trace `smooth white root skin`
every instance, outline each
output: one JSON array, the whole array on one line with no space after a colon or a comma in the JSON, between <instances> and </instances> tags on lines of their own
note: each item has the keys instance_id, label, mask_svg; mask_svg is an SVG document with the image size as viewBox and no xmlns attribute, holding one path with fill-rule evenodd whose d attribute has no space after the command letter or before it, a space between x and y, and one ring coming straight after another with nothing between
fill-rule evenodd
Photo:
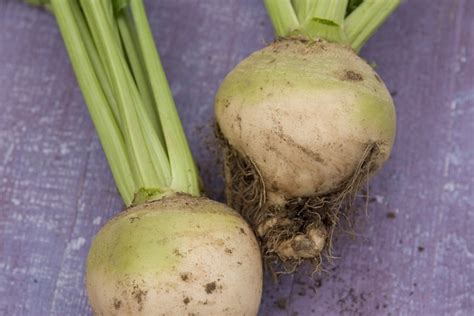
<instances>
[{"instance_id":1,"label":"smooth white root skin","mask_svg":"<svg viewBox=\"0 0 474 316\"><path fill-rule=\"evenodd\" d=\"M262 266L260 252L256 239L246 222L234 211L222 204L203 198L197 198L184 195L178 195L147 204L134 207L121 213L106 224L97 235L88 255L86 282L89 299L95 315L257 315L262 291Z\"/></svg>"},{"instance_id":2,"label":"smooth white root skin","mask_svg":"<svg viewBox=\"0 0 474 316\"><path fill-rule=\"evenodd\" d=\"M379 169L389 156L394 141L396 120L394 104L387 88L372 68L349 48L337 44L325 42L302 42L298 40L284 40L274 43L246 58L229 73L220 87L216 97L215 106L216 119L222 133L232 147L244 156L250 158L258 168L265 184L268 202L273 205L283 204L289 197L320 196L335 191L354 174L369 144L377 144L379 151L373 164L374 170Z\"/></svg>"}]
</instances>

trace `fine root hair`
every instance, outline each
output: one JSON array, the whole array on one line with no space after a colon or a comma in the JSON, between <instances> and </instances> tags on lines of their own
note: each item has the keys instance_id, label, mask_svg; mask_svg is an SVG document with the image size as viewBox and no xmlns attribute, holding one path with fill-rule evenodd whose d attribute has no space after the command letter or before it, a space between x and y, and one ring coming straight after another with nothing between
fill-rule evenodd
<instances>
[{"instance_id":1,"label":"fine root hair","mask_svg":"<svg viewBox=\"0 0 474 316\"><path fill-rule=\"evenodd\" d=\"M228 204L240 213L251 225L259 239L266 268L274 275L293 272L303 261L309 261L313 266L315 271L321 271L321 264L324 258L330 261L334 258L333 253L333 236L338 223L342 217L350 224L350 217L353 204L359 190L368 183L368 178L376 168L374 163L379 153L379 147L375 142L367 143L364 151L353 173L335 189L328 194L302 197L289 197L283 205L273 205L266 200L267 191L264 180L256 165L250 158L243 155L230 145L216 124L216 135L220 142L224 152L226 187L226 195Z\"/></svg>"}]
</instances>

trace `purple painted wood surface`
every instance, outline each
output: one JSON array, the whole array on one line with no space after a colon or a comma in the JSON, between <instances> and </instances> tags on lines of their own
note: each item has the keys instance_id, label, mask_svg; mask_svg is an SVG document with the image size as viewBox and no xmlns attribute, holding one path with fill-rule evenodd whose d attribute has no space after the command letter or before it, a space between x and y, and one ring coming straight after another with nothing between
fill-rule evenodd
<instances>
[{"instance_id":1,"label":"purple painted wood surface","mask_svg":"<svg viewBox=\"0 0 474 316\"><path fill-rule=\"evenodd\" d=\"M327 267L327 272L310 279L305 267L293 276L284 276L278 286L267 281L260 315L472 315L474 308L474 79L474 0L407 0L368 44L361 54L378 65L377 70L394 93L399 118L397 141L391 159L370 185L372 197L367 216L358 216L354 230L359 236L341 234L336 243L336 254L341 257ZM121 203L77 85L53 17L42 10L29 7L16 0L0 0L0 315L87 315L91 313L84 290L84 260L92 238L102 225L122 208ZM210 197L223 199L220 160L211 129L213 95L225 74L240 60L272 39L272 30L261 1L253 0L161 0L146 2L157 42L184 124Z\"/></svg>"}]
</instances>

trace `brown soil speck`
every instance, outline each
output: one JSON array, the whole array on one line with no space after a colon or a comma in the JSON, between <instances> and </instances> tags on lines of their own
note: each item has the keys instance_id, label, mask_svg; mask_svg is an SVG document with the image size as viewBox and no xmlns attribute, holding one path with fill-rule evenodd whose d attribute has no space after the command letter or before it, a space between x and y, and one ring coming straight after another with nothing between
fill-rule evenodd
<instances>
[{"instance_id":1,"label":"brown soil speck","mask_svg":"<svg viewBox=\"0 0 474 316\"><path fill-rule=\"evenodd\" d=\"M180 276L182 280L186 282L187 281L190 279L191 273L187 272L183 272L185 273L180 273Z\"/></svg>"},{"instance_id":2,"label":"brown soil speck","mask_svg":"<svg viewBox=\"0 0 474 316\"><path fill-rule=\"evenodd\" d=\"M239 113L238 115L237 113L236 120L238 124L239 130L242 130L242 125L241 127L242 121L242 119Z\"/></svg>"},{"instance_id":3,"label":"brown soil speck","mask_svg":"<svg viewBox=\"0 0 474 316\"><path fill-rule=\"evenodd\" d=\"M352 81L362 81L363 79L362 75L360 75L360 74L350 70L346 70L344 75L343 80Z\"/></svg>"},{"instance_id":4,"label":"brown soil speck","mask_svg":"<svg viewBox=\"0 0 474 316\"><path fill-rule=\"evenodd\" d=\"M139 306L139 311L141 311L143 306L143 303L146 298L147 292L149 291L145 291L141 289L140 289L138 285L135 285L133 288L132 295L135 299L137 302Z\"/></svg>"},{"instance_id":5,"label":"brown soil speck","mask_svg":"<svg viewBox=\"0 0 474 316\"><path fill-rule=\"evenodd\" d=\"M247 235L244 229L242 228L240 228L240 233L246 235Z\"/></svg>"},{"instance_id":6,"label":"brown soil speck","mask_svg":"<svg viewBox=\"0 0 474 316\"><path fill-rule=\"evenodd\" d=\"M396 217L396 213L394 212L388 212L386 215L387 218L391 219L395 219Z\"/></svg>"},{"instance_id":7,"label":"brown soil speck","mask_svg":"<svg viewBox=\"0 0 474 316\"><path fill-rule=\"evenodd\" d=\"M228 248L225 248L225 252L228 254L232 254L232 250Z\"/></svg>"},{"instance_id":8,"label":"brown soil speck","mask_svg":"<svg viewBox=\"0 0 474 316\"><path fill-rule=\"evenodd\" d=\"M275 301L275 305L280 309L284 310L287 309L288 302L286 298L280 298Z\"/></svg>"},{"instance_id":9,"label":"brown soil speck","mask_svg":"<svg viewBox=\"0 0 474 316\"><path fill-rule=\"evenodd\" d=\"M205 290L207 294L209 294L213 293L216 289L216 282L211 282L205 285Z\"/></svg>"},{"instance_id":10,"label":"brown soil speck","mask_svg":"<svg viewBox=\"0 0 474 316\"><path fill-rule=\"evenodd\" d=\"M173 250L173 252L176 256L183 257L185 256L176 248Z\"/></svg>"},{"instance_id":11,"label":"brown soil speck","mask_svg":"<svg viewBox=\"0 0 474 316\"><path fill-rule=\"evenodd\" d=\"M186 306L187 305L190 303L190 299L187 297L186 296L183 300L183 302Z\"/></svg>"},{"instance_id":12,"label":"brown soil speck","mask_svg":"<svg viewBox=\"0 0 474 316\"><path fill-rule=\"evenodd\" d=\"M140 217L134 216L136 217L130 217L129 219L130 223L134 223L136 220L140 220Z\"/></svg>"},{"instance_id":13,"label":"brown soil speck","mask_svg":"<svg viewBox=\"0 0 474 316\"><path fill-rule=\"evenodd\" d=\"M116 310L120 309L120 308L122 304L123 303L119 300L115 298L114 297L113 303L114 307Z\"/></svg>"}]
</instances>

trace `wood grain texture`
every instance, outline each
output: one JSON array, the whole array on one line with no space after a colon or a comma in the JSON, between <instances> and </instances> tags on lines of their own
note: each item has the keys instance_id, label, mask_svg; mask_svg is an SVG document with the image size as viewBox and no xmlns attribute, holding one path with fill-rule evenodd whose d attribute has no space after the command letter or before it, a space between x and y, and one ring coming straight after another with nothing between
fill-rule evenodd
<instances>
[{"instance_id":1,"label":"wood grain texture","mask_svg":"<svg viewBox=\"0 0 474 316\"><path fill-rule=\"evenodd\" d=\"M358 236L341 233L334 247L338 256L327 272L310 278L307 266L292 276L284 276L278 286L267 281L260 315L471 315L474 308L474 63L474 0L451 0L407 0L362 51L364 57L377 63L377 69L395 96L399 121L397 139L392 158L369 186L372 198L367 215L358 216L354 229ZM121 209L122 205L77 85L53 17L42 10L29 7L16 0L1 0L0 8L0 315L91 315L84 289L84 261L92 238L101 226ZM210 196L222 200L223 187L220 160L211 128L213 95L224 76L237 62L272 39L272 29L260 0L160 0L147 2L151 24L184 124Z\"/></svg>"}]
</instances>

